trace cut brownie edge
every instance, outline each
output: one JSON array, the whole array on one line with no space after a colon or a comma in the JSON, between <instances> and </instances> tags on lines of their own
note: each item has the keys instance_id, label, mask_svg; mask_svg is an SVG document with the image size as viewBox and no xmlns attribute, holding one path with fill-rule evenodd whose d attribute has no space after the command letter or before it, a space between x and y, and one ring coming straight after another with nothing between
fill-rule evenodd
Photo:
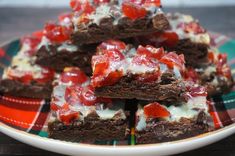
<instances>
[{"instance_id":1,"label":"cut brownie edge","mask_svg":"<svg viewBox=\"0 0 235 156\"><path fill-rule=\"evenodd\" d=\"M135 99L151 101L173 101L175 102L184 100L182 96L185 90L185 87L183 83L179 80L169 80L173 77L167 76L162 76L162 81L160 82L143 83L143 82L136 80L134 80L131 76L129 77L123 77L120 81L115 84L111 86L105 86L98 88L96 88L95 92L96 96L113 98L130 99Z\"/></svg>"},{"instance_id":2,"label":"cut brownie edge","mask_svg":"<svg viewBox=\"0 0 235 156\"><path fill-rule=\"evenodd\" d=\"M127 136L128 128L128 124L127 119L111 119L101 120L100 118L96 117L88 117L81 121L77 121L79 120L73 121L70 125L66 125L60 121L56 121L49 123L48 127L49 133L49 137L55 139L74 142L93 143L95 142L93 141L102 141L121 140L125 140Z\"/></svg>"},{"instance_id":3,"label":"cut brownie edge","mask_svg":"<svg viewBox=\"0 0 235 156\"><path fill-rule=\"evenodd\" d=\"M134 22L130 19L126 17L119 21L118 25L113 25L112 21L107 18L108 19L103 19L99 27L95 24L90 25L89 27L84 30L74 32L71 36L72 40L75 45L81 45L85 44L98 43L112 38L113 39L123 39L131 37L139 36L149 34L156 32L165 30L169 27L169 23L165 15L163 14L158 14L154 19L155 22L153 27L153 24L151 20L151 19L146 18L142 18L134 21Z\"/></svg>"},{"instance_id":4,"label":"cut brownie edge","mask_svg":"<svg viewBox=\"0 0 235 156\"><path fill-rule=\"evenodd\" d=\"M196 136L213 130L213 127L209 125L207 121L210 120L208 116L206 116L204 112L202 112L197 116L199 117L191 119L181 118L179 122L160 121L154 120L148 122L147 125L147 129L142 131L137 131L136 134L137 144L155 143L159 143L172 141L184 139Z\"/></svg>"},{"instance_id":5,"label":"cut brownie edge","mask_svg":"<svg viewBox=\"0 0 235 156\"><path fill-rule=\"evenodd\" d=\"M44 46L43 46L38 50L37 55L36 63L42 66L49 67L59 72L64 71L62 70L66 67L77 67L81 68L84 72L90 75L91 73L91 64L90 66L91 59L93 52L85 51L87 52L80 51L72 52L65 50L63 50L59 52L58 52L57 48L59 47L56 45L49 45L48 47Z\"/></svg>"},{"instance_id":6,"label":"cut brownie edge","mask_svg":"<svg viewBox=\"0 0 235 156\"><path fill-rule=\"evenodd\" d=\"M33 98L39 98L46 99L50 99L52 90L52 86L51 83L41 84L24 84L15 80L4 79L6 80L0 80L0 92L4 94L18 97Z\"/></svg>"},{"instance_id":7,"label":"cut brownie edge","mask_svg":"<svg viewBox=\"0 0 235 156\"><path fill-rule=\"evenodd\" d=\"M199 43L193 42L188 39L181 39L183 40L179 40L179 42L173 47L164 47L169 51L176 51L177 54L184 54L185 57L186 65L192 67L199 67L203 64L207 63L208 61L208 45L203 43Z\"/></svg>"}]
</instances>

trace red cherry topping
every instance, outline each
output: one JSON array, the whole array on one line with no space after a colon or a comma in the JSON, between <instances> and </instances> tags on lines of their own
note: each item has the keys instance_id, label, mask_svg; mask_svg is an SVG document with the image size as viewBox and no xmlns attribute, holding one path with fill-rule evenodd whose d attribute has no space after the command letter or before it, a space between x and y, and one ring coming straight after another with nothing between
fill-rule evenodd
<instances>
[{"instance_id":1,"label":"red cherry topping","mask_svg":"<svg viewBox=\"0 0 235 156\"><path fill-rule=\"evenodd\" d=\"M143 5L145 1L146 0L126 0L123 2L129 2L139 5Z\"/></svg>"},{"instance_id":2,"label":"red cherry topping","mask_svg":"<svg viewBox=\"0 0 235 156\"><path fill-rule=\"evenodd\" d=\"M228 66L227 61L227 54L219 54L218 57L217 66L216 70L217 68L217 73L226 77L229 79L230 79L232 75L231 72L231 68Z\"/></svg>"},{"instance_id":3,"label":"red cherry topping","mask_svg":"<svg viewBox=\"0 0 235 156\"><path fill-rule=\"evenodd\" d=\"M78 12L80 11L84 13L88 14L92 13L95 9L94 8L90 3L89 0L83 0L85 1L77 0L71 0L70 2L70 6L74 11L78 11Z\"/></svg>"},{"instance_id":4,"label":"red cherry topping","mask_svg":"<svg viewBox=\"0 0 235 156\"><path fill-rule=\"evenodd\" d=\"M53 111L58 111L60 108L58 105L52 102L50 105L50 109Z\"/></svg>"},{"instance_id":5,"label":"red cherry topping","mask_svg":"<svg viewBox=\"0 0 235 156\"><path fill-rule=\"evenodd\" d=\"M67 83L72 82L74 84L81 84L87 81L88 79L88 78L84 72L79 69L81 68L75 67L67 67L69 68L65 68L63 73L61 74L60 79L63 83Z\"/></svg>"},{"instance_id":6,"label":"red cherry topping","mask_svg":"<svg viewBox=\"0 0 235 156\"><path fill-rule=\"evenodd\" d=\"M133 64L140 65L144 65L151 68L158 68L158 63L153 61L154 60L149 57L142 55L137 55L133 58L132 62Z\"/></svg>"},{"instance_id":7,"label":"red cherry topping","mask_svg":"<svg viewBox=\"0 0 235 156\"><path fill-rule=\"evenodd\" d=\"M96 97L94 92L94 88L90 85L91 86L87 86L82 89L81 96L81 100L84 105L89 106L94 105L96 103L97 97Z\"/></svg>"},{"instance_id":8,"label":"red cherry topping","mask_svg":"<svg viewBox=\"0 0 235 156\"><path fill-rule=\"evenodd\" d=\"M62 25L65 24L69 26L72 26L72 14L70 13L64 13L60 15L59 14L58 20L59 18L59 21Z\"/></svg>"},{"instance_id":9,"label":"red cherry topping","mask_svg":"<svg viewBox=\"0 0 235 156\"><path fill-rule=\"evenodd\" d=\"M162 40L161 46L162 44L162 46L173 47L178 43L179 39L178 35L174 32L165 32L161 34L159 38Z\"/></svg>"},{"instance_id":10,"label":"red cherry topping","mask_svg":"<svg viewBox=\"0 0 235 156\"><path fill-rule=\"evenodd\" d=\"M160 7L161 5L161 0L145 0L145 4L144 2L145 6L153 6Z\"/></svg>"},{"instance_id":11,"label":"red cherry topping","mask_svg":"<svg viewBox=\"0 0 235 156\"><path fill-rule=\"evenodd\" d=\"M125 59L125 56L118 50L109 50L103 53L106 53L108 57L111 62L117 62L121 61Z\"/></svg>"},{"instance_id":12,"label":"red cherry topping","mask_svg":"<svg viewBox=\"0 0 235 156\"><path fill-rule=\"evenodd\" d=\"M57 43L61 43L70 39L71 31L72 31L71 28L69 28L65 26L58 25L50 23L51 24L47 23L49 24L46 24L44 30L44 34L47 38L53 42Z\"/></svg>"},{"instance_id":13,"label":"red cherry topping","mask_svg":"<svg viewBox=\"0 0 235 156\"><path fill-rule=\"evenodd\" d=\"M97 5L105 3L109 3L111 1L109 0L93 0L94 4Z\"/></svg>"},{"instance_id":14,"label":"red cherry topping","mask_svg":"<svg viewBox=\"0 0 235 156\"><path fill-rule=\"evenodd\" d=\"M151 103L145 106L144 107L144 113L147 118L159 118L168 117L170 116L170 112L163 106L156 102L152 103Z\"/></svg>"},{"instance_id":15,"label":"red cherry topping","mask_svg":"<svg viewBox=\"0 0 235 156\"><path fill-rule=\"evenodd\" d=\"M163 57L165 53L163 48L158 48L158 49L152 46L148 45L146 47L140 46L138 47L137 52L138 55L144 55L148 57L154 58L158 60L162 58Z\"/></svg>"},{"instance_id":16,"label":"red cherry topping","mask_svg":"<svg viewBox=\"0 0 235 156\"><path fill-rule=\"evenodd\" d=\"M128 2L123 2L122 6L122 10L125 16L129 17L130 19L135 20L146 16L147 12L145 8L141 7L141 5L138 5L134 3Z\"/></svg>"},{"instance_id":17,"label":"red cherry topping","mask_svg":"<svg viewBox=\"0 0 235 156\"><path fill-rule=\"evenodd\" d=\"M83 103L81 101L81 93L83 89L81 86L77 85L74 85L66 87L65 94L65 98L66 102L70 104L71 105L79 104Z\"/></svg>"},{"instance_id":18,"label":"red cherry topping","mask_svg":"<svg viewBox=\"0 0 235 156\"><path fill-rule=\"evenodd\" d=\"M120 50L118 51L125 50L126 48L126 44L124 42L116 40L108 40L100 44L100 45L96 48L101 51L104 50Z\"/></svg>"},{"instance_id":19,"label":"red cherry topping","mask_svg":"<svg viewBox=\"0 0 235 156\"><path fill-rule=\"evenodd\" d=\"M202 28L198 22L191 22L187 24L184 24L184 31L188 33L193 32L191 33L199 34L204 33L207 31L203 28Z\"/></svg>"},{"instance_id":20,"label":"red cherry topping","mask_svg":"<svg viewBox=\"0 0 235 156\"><path fill-rule=\"evenodd\" d=\"M182 71L183 70L185 69L184 63L185 64L184 56L183 54L179 55L175 54L177 53L171 52L169 53L168 53L161 58L160 61L161 62L167 65L169 66L167 67L173 68L175 66L179 67Z\"/></svg>"},{"instance_id":21,"label":"red cherry topping","mask_svg":"<svg viewBox=\"0 0 235 156\"><path fill-rule=\"evenodd\" d=\"M65 104L65 107L64 105L62 110L61 108L58 113L60 120L65 124L69 124L74 120L78 119L79 117L79 113L71 110L68 108L68 104Z\"/></svg>"},{"instance_id":22,"label":"red cherry topping","mask_svg":"<svg viewBox=\"0 0 235 156\"><path fill-rule=\"evenodd\" d=\"M103 55L94 55L92 58L92 68L94 69L93 72L93 76L95 77L101 75L103 75L109 67L108 57Z\"/></svg>"},{"instance_id":23,"label":"red cherry topping","mask_svg":"<svg viewBox=\"0 0 235 156\"><path fill-rule=\"evenodd\" d=\"M43 30L38 30L40 31L36 31L32 33L32 37L34 37L40 40L42 39L43 35Z\"/></svg>"},{"instance_id":24,"label":"red cherry topping","mask_svg":"<svg viewBox=\"0 0 235 156\"><path fill-rule=\"evenodd\" d=\"M199 86L195 87L193 87L189 88L189 94L193 97L203 96L207 96L208 95L205 87Z\"/></svg>"},{"instance_id":25,"label":"red cherry topping","mask_svg":"<svg viewBox=\"0 0 235 156\"><path fill-rule=\"evenodd\" d=\"M103 75L97 76L95 77L94 75L92 78L92 85L95 87L105 86L112 85L119 81L123 76L123 72L121 71L114 71L109 73L108 72L107 76L104 77Z\"/></svg>"}]
</instances>

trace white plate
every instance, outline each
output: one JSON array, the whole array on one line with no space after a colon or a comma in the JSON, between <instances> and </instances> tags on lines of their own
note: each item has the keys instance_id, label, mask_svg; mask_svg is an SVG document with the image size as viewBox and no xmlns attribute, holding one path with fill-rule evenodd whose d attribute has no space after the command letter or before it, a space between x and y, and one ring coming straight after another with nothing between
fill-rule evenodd
<instances>
[{"instance_id":1,"label":"white plate","mask_svg":"<svg viewBox=\"0 0 235 156\"><path fill-rule=\"evenodd\" d=\"M124 146L106 146L90 145L78 143L73 143L44 138L24 132L10 127L0 122L0 131L5 134L17 140L36 147L53 152L67 155L86 156L119 156L123 155L130 156L162 156L176 154L188 151L202 147L218 141L231 135L235 133L235 124L226 127L216 131L197 136L192 138L166 143L146 145Z\"/></svg>"}]
</instances>

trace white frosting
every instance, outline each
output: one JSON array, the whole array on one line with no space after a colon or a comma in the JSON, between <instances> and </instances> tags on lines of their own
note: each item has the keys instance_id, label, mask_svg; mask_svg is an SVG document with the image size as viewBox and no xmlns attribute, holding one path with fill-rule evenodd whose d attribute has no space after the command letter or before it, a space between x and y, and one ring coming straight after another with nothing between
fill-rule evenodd
<instances>
[{"instance_id":1,"label":"white frosting","mask_svg":"<svg viewBox=\"0 0 235 156\"><path fill-rule=\"evenodd\" d=\"M96 8L96 11L88 16L88 17L91 21L92 23L96 23L98 25L100 24L100 20L106 17L111 17L112 15L110 13L110 6L109 6L105 4L103 4Z\"/></svg>"},{"instance_id":2,"label":"white frosting","mask_svg":"<svg viewBox=\"0 0 235 156\"><path fill-rule=\"evenodd\" d=\"M64 43L58 47L57 50L60 51L65 50L70 52L74 52L78 50L78 47L74 45L70 45L66 43Z\"/></svg>"},{"instance_id":3,"label":"white frosting","mask_svg":"<svg viewBox=\"0 0 235 156\"><path fill-rule=\"evenodd\" d=\"M50 50L48 46L51 44L50 40L48 39L44 36L43 36L40 43L37 48L38 49L39 49L43 46L45 46L49 52L49 50Z\"/></svg>"},{"instance_id":4,"label":"white frosting","mask_svg":"<svg viewBox=\"0 0 235 156\"><path fill-rule=\"evenodd\" d=\"M11 64L11 66L5 69L3 76L3 79L11 79L11 77L7 74L10 73L11 73L12 77L14 75L16 77L20 77L24 76L27 73L32 75L34 79L44 78L43 77L42 73L44 72L44 73L48 71L44 69L38 65L34 64L36 57L30 57L26 55L25 55L23 50L21 50L17 55L13 57ZM25 47L24 45L23 47Z\"/></svg>"},{"instance_id":5,"label":"white frosting","mask_svg":"<svg viewBox=\"0 0 235 156\"><path fill-rule=\"evenodd\" d=\"M136 129L139 131L144 130L146 128L147 124L146 123L146 118L144 114L143 116L144 112L143 109L138 109L137 114L137 115L139 118L139 120L136 126Z\"/></svg>"},{"instance_id":6,"label":"white frosting","mask_svg":"<svg viewBox=\"0 0 235 156\"><path fill-rule=\"evenodd\" d=\"M187 33L181 28L177 26L181 24L186 24L195 21L196 23L196 21L192 16L188 15L181 14L177 13L178 14L174 14L179 18L170 18L169 21L172 28L171 31L176 32L178 35L180 39L189 39L194 42L200 43L204 43L209 45L210 43L210 37L208 33L207 32L200 34L196 34L192 32Z\"/></svg>"}]
</instances>

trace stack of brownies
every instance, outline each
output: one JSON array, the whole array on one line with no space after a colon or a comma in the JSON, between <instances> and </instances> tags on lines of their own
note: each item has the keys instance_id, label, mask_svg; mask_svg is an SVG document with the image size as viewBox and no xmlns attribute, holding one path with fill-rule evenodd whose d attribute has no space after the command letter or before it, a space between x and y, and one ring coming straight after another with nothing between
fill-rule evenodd
<instances>
[{"instance_id":1,"label":"stack of brownies","mask_svg":"<svg viewBox=\"0 0 235 156\"><path fill-rule=\"evenodd\" d=\"M46 23L43 31L35 33L22 39L22 47L19 53L13 59L11 66L6 69L0 84L0 91L8 95L35 98L51 98L51 115L48 127L49 137L57 139L75 142L92 142L96 141L125 140L130 133L130 123L134 123L137 144L164 142L181 139L198 135L214 129L213 122L209 112L208 99L212 96L229 92L232 88L233 82L231 71L227 63L227 56L216 52L212 46L210 37L206 30L194 19L190 16L177 13L165 15L161 9L160 0L77 0L71 0L70 5L74 12L60 15L56 23Z\"/></svg>"}]
</instances>

